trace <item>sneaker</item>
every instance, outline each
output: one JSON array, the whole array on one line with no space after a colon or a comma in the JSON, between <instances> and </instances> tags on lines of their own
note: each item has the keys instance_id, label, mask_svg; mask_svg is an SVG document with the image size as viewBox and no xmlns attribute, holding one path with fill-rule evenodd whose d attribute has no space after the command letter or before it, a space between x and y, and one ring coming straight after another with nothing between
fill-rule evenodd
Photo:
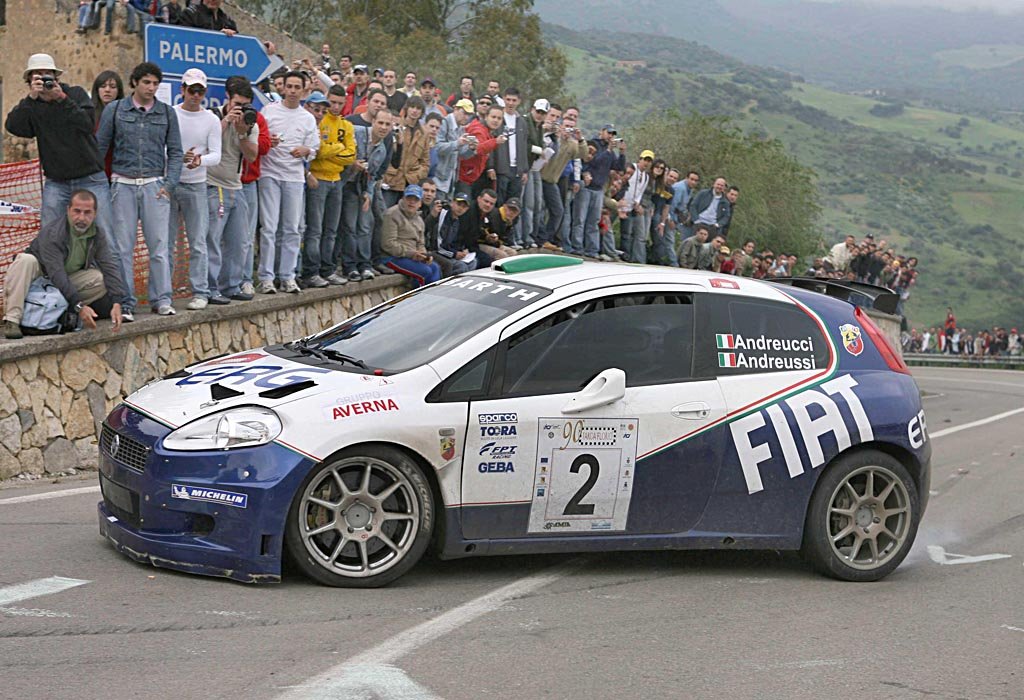
<instances>
[{"instance_id":1,"label":"sneaker","mask_svg":"<svg viewBox=\"0 0 1024 700\"><path fill-rule=\"evenodd\" d=\"M173 315L177 314L175 310L170 304L166 303L158 306L155 311L156 314L162 316L167 316Z\"/></svg>"},{"instance_id":2,"label":"sneaker","mask_svg":"<svg viewBox=\"0 0 1024 700\"><path fill-rule=\"evenodd\" d=\"M558 246L550 242L545 242L540 246L542 249L554 252L562 252L562 249Z\"/></svg>"},{"instance_id":3,"label":"sneaker","mask_svg":"<svg viewBox=\"0 0 1024 700\"><path fill-rule=\"evenodd\" d=\"M277 290L274 285L273 281L268 280L260 282L257 291L261 294L275 294Z\"/></svg>"},{"instance_id":4,"label":"sneaker","mask_svg":"<svg viewBox=\"0 0 1024 700\"><path fill-rule=\"evenodd\" d=\"M197 296L192 298L190 302L186 305L187 310L201 310L207 308L208 303L207 299L202 297Z\"/></svg>"},{"instance_id":5,"label":"sneaker","mask_svg":"<svg viewBox=\"0 0 1024 700\"><path fill-rule=\"evenodd\" d=\"M536 249L540 247L536 242L531 241L528 245L527 247L530 249Z\"/></svg>"},{"instance_id":6,"label":"sneaker","mask_svg":"<svg viewBox=\"0 0 1024 700\"><path fill-rule=\"evenodd\" d=\"M218 293L210 297L209 304L214 305L226 305L230 304L230 299L219 293Z\"/></svg>"},{"instance_id":7,"label":"sneaker","mask_svg":"<svg viewBox=\"0 0 1024 700\"><path fill-rule=\"evenodd\" d=\"M133 309L122 309L122 323L130 323L134 322L134 314Z\"/></svg>"},{"instance_id":8,"label":"sneaker","mask_svg":"<svg viewBox=\"0 0 1024 700\"><path fill-rule=\"evenodd\" d=\"M254 298L255 294L254 286L252 282L243 282L238 296L247 295L249 299Z\"/></svg>"},{"instance_id":9,"label":"sneaker","mask_svg":"<svg viewBox=\"0 0 1024 700\"><path fill-rule=\"evenodd\" d=\"M296 281L294 279L290 280L283 280L282 282L281 291L285 293L298 293L301 291Z\"/></svg>"},{"instance_id":10,"label":"sneaker","mask_svg":"<svg viewBox=\"0 0 1024 700\"><path fill-rule=\"evenodd\" d=\"M326 278L327 284L334 286L339 286L344 285L348 283L348 278L338 273L333 273Z\"/></svg>"},{"instance_id":11,"label":"sneaker","mask_svg":"<svg viewBox=\"0 0 1024 700\"><path fill-rule=\"evenodd\" d=\"M314 275L305 279L306 286L310 288L323 288L329 286L329 282L319 275Z\"/></svg>"},{"instance_id":12,"label":"sneaker","mask_svg":"<svg viewBox=\"0 0 1024 700\"><path fill-rule=\"evenodd\" d=\"M231 295L228 298L232 300L239 301L251 301L254 297L254 293L245 293L245 287L243 284L242 290ZM251 284L248 289L252 289Z\"/></svg>"},{"instance_id":13,"label":"sneaker","mask_svg":"<svg viewBox=\"0 0 1024 700\"><path fill-rule=\"evenodd\" d=\"M607 254L602 253L598 255L598 259L601 261L606 262L612 262L612 257L607 255Z\"/></svg>"},{"instance_id":14,"label":"sneaker","mask_svg":"<svg viewBox=\"0 0 1024 700\"><path fill-rule=\"evenodd\" d=\"M514 244L510 246L513 250L519 251L523 249L523 246L516 244Z\"/></svg>"},{"instance_id":15,"label":"sneaker","mask_svg":"<svg viewBox=\"0 0 1024 700\"><path fill-rule=\"evenodd\" d=\"M23 338L23 334L20 327L19 323L12 321L5 321L3 325L5 338L13 340Z\"/></svg>"},{"instance_id":16,"label":"sneaker","mask_svg":"<svg viewBox=\"0 0 1024 700\"><path fill-rule=\"evenodd\" d=\"M374 270L367 269L361 272L361 279L365 281L371 280L375 278Z\"/></svg>"},{"instance_id":17,"label":"sneaker","mask_svg":"<svg viewBox=\"0 0 1024 700\"><path fill-rule=\"evenodd\" d=\"M351 271L353 272L348 273L347 277L349 281L357 282L362 280L362 276L360 272L356 271Z\"/></svg>"},{"instance_id":18,"label":"sneaker","mask_svg":"<svg viewBox=\"0 0 1024 700\"><path fill-rule=\"evenodd\" d=\"M383 275L391 275L396 274L395 271L383 264L374 265L374 269L378 272ZM364 280L368 278L363 277Z\"/></svg>"}]
</instances>

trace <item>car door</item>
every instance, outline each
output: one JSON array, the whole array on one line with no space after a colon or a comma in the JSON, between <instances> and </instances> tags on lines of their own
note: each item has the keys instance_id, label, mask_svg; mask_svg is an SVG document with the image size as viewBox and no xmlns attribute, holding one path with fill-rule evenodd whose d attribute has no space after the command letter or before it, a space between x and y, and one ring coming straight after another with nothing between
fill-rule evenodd
<instances>
[{"instance_id":1,"label":"car door","mask_svg":"<svg viewBox=\"0 0 1024 700\"><path fill-rule=\"evenodd\" d=\"M505 328L495 349L488 393L471 400L462 481L462 523L466 538L509 538L575 533L655 534L686 531L699 517L714 485L722 446L722 431L704 430L725 414L723 394L714 378L693 375L697 292L690 286L631 285L584 294L556 303Z\"/></svg>"}]
</instances>

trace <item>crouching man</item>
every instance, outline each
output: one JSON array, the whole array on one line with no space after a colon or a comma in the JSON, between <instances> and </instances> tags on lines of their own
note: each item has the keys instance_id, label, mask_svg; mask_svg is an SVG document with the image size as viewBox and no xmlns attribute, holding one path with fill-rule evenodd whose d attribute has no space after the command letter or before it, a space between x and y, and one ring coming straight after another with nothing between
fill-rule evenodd
<instances>
[{"instance_id":1,"label":"crouching man","mask_svg":"<svg viewBox=\"0 0 1024 700\"><path fill-rule=\"evenodd\" d=\"M45 276L56 286L67 301L70 309L75 311L85 326L94 330L97 318L111 318L114 330L119 329L122 320L121 305L110 300L126 298L127 291L121 277L119 264L107 240L107 234L96 227L97 199L89 190L77 190L72 193L66 217L50 222L44 226L25 252L17 255L7 271L4 286L5 307L4 334L7 339L19 339L24 337L20 326L26 297L34 279Z\"/></svg>"}]
</instances>

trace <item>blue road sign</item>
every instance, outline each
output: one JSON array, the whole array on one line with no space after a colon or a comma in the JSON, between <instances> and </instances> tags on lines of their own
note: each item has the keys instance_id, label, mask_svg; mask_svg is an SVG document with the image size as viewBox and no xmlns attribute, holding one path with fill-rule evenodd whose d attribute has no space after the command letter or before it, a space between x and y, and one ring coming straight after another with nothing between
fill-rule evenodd
<instances>
[{"instance_id":1,"label":"blue road sign","mask_svg":"<svg viewBox=\"0 0 1024 700\"><path fill-rule=\"evenodd\" d=\"M145 29L145 59L158 65L168 78L179 77L190 68L199 68L211 79L224 80L231 76L242 75L254 83L261 81L283 65L283 61L277 56L268 56L260 40L256 37L238 34L230 37L220 32L195 29L150 22Z\"/></svg>"}]
</instances>

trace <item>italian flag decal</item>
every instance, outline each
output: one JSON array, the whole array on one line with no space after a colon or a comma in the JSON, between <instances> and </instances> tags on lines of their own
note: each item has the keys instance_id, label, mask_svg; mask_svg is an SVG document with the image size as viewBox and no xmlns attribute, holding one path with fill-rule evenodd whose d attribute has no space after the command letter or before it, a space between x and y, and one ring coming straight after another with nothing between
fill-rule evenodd
<instances>
[{"instance_id":1,"label":"italian flag decal","mask_svg":"<svg viewBox=\"0 0 1024 700\"><path fill-rule=\"evenodd\" d=\"M732 334L716 334L716 341L718 349L730 349L735 348L735 336ZM727 365L719 365L723 367Z\"/></svg>"},{"instance_id":2,"label":"italian flag decal","mask_svg":"<svg viewBox=\"0 0 1024 700\"><path fill-rule=\"evenodd\" d=\"M718 352L718 359L719 367L737 367L737 354L729 352ZM732 338L732 336L719 336L719 338L724 337Z\"/></svg>"}]
</instances>

